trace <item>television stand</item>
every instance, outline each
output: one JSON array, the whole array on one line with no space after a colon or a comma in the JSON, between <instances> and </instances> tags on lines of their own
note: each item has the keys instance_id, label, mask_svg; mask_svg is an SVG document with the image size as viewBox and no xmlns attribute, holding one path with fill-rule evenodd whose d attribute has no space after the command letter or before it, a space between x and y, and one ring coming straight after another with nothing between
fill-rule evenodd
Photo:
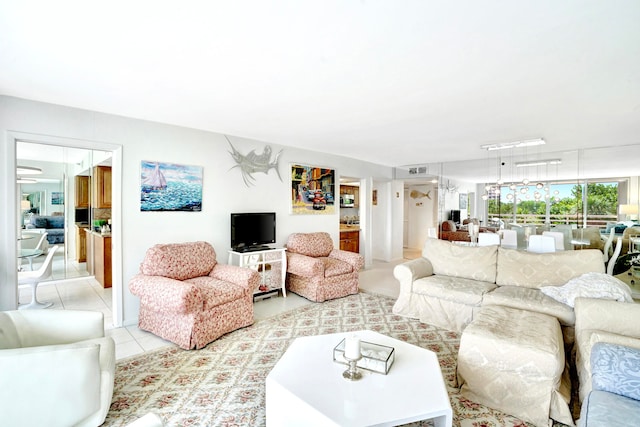
<instances>
[{"instance_id":1,"label":"television stand","mask_svg":"<svg viewBox=\"0 0 640 427\"><path fill-rule=\"evenodd\" d=\"M265 246L261 249L255 246L235 249L229 251L228 264L249 268L257 272L261 278L259 285L253 291L253 296L260 300L262 295L267 295L271 296L272 293L282 290L283 297L286 297L285 283L287 266L286 248L270 248Z\"/></svg>"},{"instance_id":2,"label":"television stand","mask_svg":"<svg viewBox=\"0 0 640 427\"><path fill-rule=\"evenodd\" d=\"M240 248L234 249L235 252L243 253L270 250L272 249L269 246L265 245L258 245L254 246L247 246Z\"/></svg>"}]
</instances>

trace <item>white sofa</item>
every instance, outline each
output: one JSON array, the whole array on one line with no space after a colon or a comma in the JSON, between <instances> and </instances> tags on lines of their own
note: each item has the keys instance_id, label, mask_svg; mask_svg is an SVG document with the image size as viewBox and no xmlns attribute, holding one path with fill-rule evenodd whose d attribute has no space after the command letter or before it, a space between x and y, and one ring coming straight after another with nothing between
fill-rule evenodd
<instances>
[{"instance_id":1,"label":"white sofa","mask_svg":"<svg viewBox=\"0 0 640 427\"><path fill-rule=\"evenodd\" d=\"M603 253L598 250L565 251L550 253L534 253L496 246L468 247L437 239L427 239L420 258L399 265L394 268L394 276L400 283L400 294L392 310L395 314L418 319L423 322L454 331L461 332L474 318L483 305L501 305L551 315L558 319L562 327L565 343L572 344L575 319L573 308L544 294L539 288L546 286L561 286L585 273L604 273Z\"/></svg>"},{"instance_id":2,"label":"white sofa","mask_svg":"<svg viewBox=\"0 0 640 427\"><path fill-rule=\"evenodd\" d=\"M101 312L61 310L18 310L0 312L0 424L10 426L41 426L56 427L81 426L94 427L103 424L110 406L113 391L115 367L115 344L112 338L104 336L104 318Z\"/></svg>"}]
</instances>

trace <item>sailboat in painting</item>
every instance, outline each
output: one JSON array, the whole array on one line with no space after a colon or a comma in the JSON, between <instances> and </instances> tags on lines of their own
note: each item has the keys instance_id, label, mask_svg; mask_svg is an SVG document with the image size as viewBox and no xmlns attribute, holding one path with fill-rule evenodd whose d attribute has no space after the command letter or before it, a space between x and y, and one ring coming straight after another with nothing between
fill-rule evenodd
<instances>
[{"instance_id":1,"label":"sailboat in painting","mask_svg":"<svg viewBox=\"0 0 640 427\"><path fill-rule=\"evenodd\" d=\"M142 182L142 192L160 191L165 190L167 186L167 182L165 177L160 170L159 163L156 161L154 169Z\"/></svg>"}]
</instances>

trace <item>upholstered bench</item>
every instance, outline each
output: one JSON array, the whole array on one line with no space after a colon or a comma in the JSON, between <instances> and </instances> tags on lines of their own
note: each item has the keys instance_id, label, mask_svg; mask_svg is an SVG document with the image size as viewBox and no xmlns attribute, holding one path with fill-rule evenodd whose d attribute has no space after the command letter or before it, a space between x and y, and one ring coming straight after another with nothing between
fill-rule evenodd
<instances>
[{"instance_id":1,"label":"upholstered bench","mask_svg":"<svg viewBox=\"0 0 640 427\"><path fill-rule=\"evenodd\" d=\"M565 365L563 338L559 323L554 316L496 305L483 306L477 316L466 328L461 337L458 359L457 372L462 394L470 400L502 411L538 426L550 426L549 417L569 425L574 425L568 403L570 398L570 383L568 375L564 375Z\"/></svg>"}]
</instances>

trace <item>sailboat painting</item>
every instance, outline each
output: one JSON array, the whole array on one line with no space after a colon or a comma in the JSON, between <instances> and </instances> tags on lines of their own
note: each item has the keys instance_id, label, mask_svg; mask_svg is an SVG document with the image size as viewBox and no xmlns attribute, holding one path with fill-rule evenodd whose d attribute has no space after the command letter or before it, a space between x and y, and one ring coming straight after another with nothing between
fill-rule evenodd
<instances>
[{"instance_id":1,"label":"sailboat painting","mask_svg":"<svg viewBox=\"0 0 640 427\"><path fill-rule=\"evenodd\" d=\"M142 160L141 165L141 211L179 211L200 212L202 207L202 184L203 168L198 166L181 165Z\"/></svg>"}]
</instances>

